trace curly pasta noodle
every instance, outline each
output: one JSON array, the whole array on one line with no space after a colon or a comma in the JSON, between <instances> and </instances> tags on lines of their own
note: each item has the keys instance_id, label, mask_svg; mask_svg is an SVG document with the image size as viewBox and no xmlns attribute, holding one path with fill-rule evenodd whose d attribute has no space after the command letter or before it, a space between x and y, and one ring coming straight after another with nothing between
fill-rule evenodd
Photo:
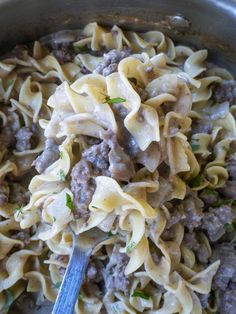
<instances>
[{"instance_id":1,"label":"curly pasta noodle","mask_svg":"<svg viewBox=\"0 0 236 314\"><path fill-rule=\"evenodd\" d=\"M37 127L37 140L35 144L23 149L4 145L0 155L0 165L1 193L11 193L11 184L4 189L4 184L13 178L21 182L27 176L29 199L22 205L9 197L7 202L0 202L0 313L7 313L9 306L24 292L39 292L50 301L54 303L72 248L72 236L70 226L75 233L79 234L96 226L113 235L97 247L91 258L92 263L103 265L98 274L105 276L105 290L91 279L85 280L75 309L76 313L131 313L164 314L178 313L187 314L213 313L211 302L204 308L200 296L210 294L213 278L220 266L220 260L202 262L195 248L188 245L185 240L186 234L193 232L186 221L185 204L199 202L199 194L207 189L216 190L224 187L230 175L226 166L228 154L232 152L236 134L234 107L226 103L217 104L212 95L215 86L225 80L234 80L226 70L207 64L207 50L194 50L186 46L175 45L172 40L159 31L151 31L144 33L124 32L116 25L110 30L101 27L95 23L90 23L70 40L76 52L70 61L61 62L50 46L51 37L37 41L26 55L10 54L0 61L0 77L1 127L9 128L8 116L15 113L19 126L15 129ZM106 142L109 147L109 169L92 174L94 189L84 217L76 203L76 196L70 182L73 178L72 171L78 162L84 158L87 149ZM55 139L57 150L56 156L38 175L32 170L40 155L46 152L45 139ZM114 277L108 285L109 275L105 272L115 252L126 261L119 270L126 287L115 286ZM194 231L198 233L198 244L210 258L212 251L212 240L199 223ZM127 180L121 177L123 159L132 158L131 174ZM202 123L207 119L212 131L194 131L193 124ZM122 135L127 141L134 141L136 152L132 152L132 146L122 147ZM119 122L116 110L125 112ZM73 208L67 204L67 198L74 202ZM121 151L117 147L114 138L118 138ZM124 57L117 57L119 52L124 53ZM90 145L89 138L96 143ZM109 57L109 51L116 55Z\"/></svg>"}]
</instances>

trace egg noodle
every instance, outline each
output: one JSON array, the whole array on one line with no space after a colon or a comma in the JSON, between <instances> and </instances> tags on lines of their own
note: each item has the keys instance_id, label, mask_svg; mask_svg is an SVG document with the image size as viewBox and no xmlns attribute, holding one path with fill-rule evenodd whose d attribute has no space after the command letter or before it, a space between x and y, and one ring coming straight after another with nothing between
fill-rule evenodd
<instances>
[{"instance_id":1,"label":"egg noodle","mask_svg":"<svg viewBox=\"0 0 236 314\"><path fill-rule=\"evenodd\" d=\"M41 299L55 301L72 249L72 229L77 235L96 226L109 234L109 238L96 247L90 261L93 265L102 265L99 271L100 281L85 277L75 309L75 313L131 313L162 314L179 313L186 314L215 313L220 305L215 288L211 291L213 278L220 266L220 259L210 260L214 241L202 224L208 210L198 195L204 191L219 191L229 179L229 172L226 166L227 154L232 154L236 136L235 107L228 102L218 103L213 96L213 88L223 81L233 81L232 75L226 70L206 62L207 50L194 50L188 46L175 45L171 39L157 30L144 33L124 32L116 25L109 30L90 22L71 44L76 52L73 59L68 62L60 62L43 41L36 41L25 57L8 55L0 61L0 114L2 129L7 126L8 113L17 115L20 127L37 127L37 144L24 151L2 146L0 154L0 179L2 183L12 180L26 183L26 177L30 179L29 187L30 197L26 204L8 201L0 205L0 313L7 313L12 303L24 292L38 292ZM88 207L80 211L81 202L71 184L73 169L91 147L100 145L107 140L109 161L106 171L100 170L91 174L94 189ZM40 173L35 172L34 165L39 155L45 153L45 139L54 139L58 146L58 157ZM107 74L98 70L104 61L103 52L126 50L128 55L117 62L117 69ZM197 242L208 256L207 261L203 262L194 248L187 245L185 235L197 232ZM135 158L121 143L130 139L134 142L139 153ZM193 124L202 123L207 119L212 131L194 131ZM191 228L187 220L195 219L191 207L201 211L199 222ZM133 168L129 168L131 175L122 172L124 152ZM209 296L206 307L201 304L201 296ZM120 138L121 126L130 138ZM118 138L120 157L116 144L108 144ZM87 159L95 170L96 160ZM126 114L117 123L122 109ZM180 207L185 211L179 219ZM233 226L232 217L226 224ZM29 236L29 240L25 241L25 231ZM119 258L126 262L119 266ZM228 232L221 228L222 236ZM94 143L88 141L92 138Z\"/></svg>"}]
</instances>

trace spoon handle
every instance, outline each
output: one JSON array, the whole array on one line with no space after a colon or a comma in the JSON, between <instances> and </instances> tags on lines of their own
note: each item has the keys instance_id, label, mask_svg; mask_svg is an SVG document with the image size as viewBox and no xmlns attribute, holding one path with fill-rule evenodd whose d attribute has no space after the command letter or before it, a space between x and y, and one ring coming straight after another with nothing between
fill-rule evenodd
<instances>
[{"instance_id":1,"label":"spoon handle","mask_svg":"<svg viewBox=\"0 0 236 314\"><path fill-rule=\"evenodd\" d=\"M78 293L80 289L81 284L84 278L85 272L91 252L90 250L86 251L82 250L76 245L75 245L61 285L55 304L53 308L52 314L74 314L74 307L76 302L78 298Z\"/></svg>"}]
</instances>

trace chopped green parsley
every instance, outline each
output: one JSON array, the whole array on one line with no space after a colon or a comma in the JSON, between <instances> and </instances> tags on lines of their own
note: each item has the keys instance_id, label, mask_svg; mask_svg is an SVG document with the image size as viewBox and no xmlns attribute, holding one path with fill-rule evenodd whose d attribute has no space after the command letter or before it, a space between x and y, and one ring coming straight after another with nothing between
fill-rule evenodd
<instances>
[{"instance_id":1,"label":"chopped green parsley","mask_svg":"<svg viewBox=\"0 0 236 314\"><path fill-rule=\"evenodd\" d=\"M60 288L62 282L60 282L62 281L58 282L54 284L53 283L53 288L58 289Z\"/></svg>"},{"instance_id":2,"label":"chopped green parsley","mask_svg":"<svg viewBox=\"0 0 236 314\"><path fill-rule=\"evenodd\" d=\"M6 85L6 88L9 88L12 84L13 86L14 81L15 80L12 79L8 80L8 81Z\"/></svg>"},{"instance_id":3,"label":"chopped green parsley","mask_svg":"<svg viewBox=\"0 0 236 314\"><path fill-rule=\"evenodd\" d=\"M113 234L111 230L108 232L108 236L109 238L115 235L116 234Z\"/></svg>"},{"instance_id":4,"label":"chopped green parsley","mask_svg":"<svg viewBox=\"0 0 236 314\"><path fill-rule=\"evenodd\" d=\"M60 179L60 181L65 181L66 177L65 172L61 169L58 174L58 175Z\"/></svg>"},{"instance_id":5,"label":"chopped green parsley","mask_svg":"<svg viewBox=\"0 0 236 314\"><path fill-rule=\"evenodd\" d=\"M99 209L99 208L93 205L90 206L95 209Z\"/></svg>"},{"instance_id":6,"label":"chopped green parsley","mask_svg":"<svg viewBox=\"0 0 236 314\"><path fill-rule=\"evenodd\" d=\"M105 96L105 99L104 103L108 103L109 105L119 103L121 103L126 101L126 99L119 97L113 98L109 98L111 97L105 94L102 94Z\"/></svg>"},{"instance_id":7,"label":"chopped green parsley","mask_svg":"<svg viewBox=\"0 0 236 314\"><path fill-rule=\"evenodd\" d=\"M201 177L199 174L192 180L191 184L192 182L192 187L195 188L200 186L201 182Z\"/></svg>"},{"instance_id":8,"label":"chopped green parsley","mask_svg":"<svg viewBox=\"0 0 236 314\"><path fill-rule=\"evenodd\" d=\"M126 254L127 252L129 254L133 249L136 245L137 244L133 241L127 246L126 250Z\"/></svg>"},{"instance_id":9,"label":"chopped green parsley","mask_svg":"<svg viewBox=\"0 0 236 314\"><path fill-rule=\"evenodd\" d=\"M83 45L80 46L76 44L73 44L74 51L77 53L84 53L89 51L88 47L86 46L88 45L81 46Z\"/></svg>"},{"instance_id":10,"label":"chopped green parsley","mask_svg":"<svg viewBox=\"0 0 236 314\"><path fill-rule=\"evenodd\" d=\"M215 160L216 158L216 153L214 152L212 152L211 157L212 160Z\"/></svg>"},{"instance_id":11,"label":"chopped green parsley","mask_svg":"<svg viewBox=\"0 0 236 314\"><path fill-rule=\"evenodd\" d=\"M221 199L219 200L212 205L212 207L219 207L223 205L228 205L232 206L233 204L235 207L236 203L235 200L229 199Z\"/></svg>"},{"instance_id":12,"label":"chopped green parsley","mask_svg":"<svg viewBox=\"0 0 236 314\"><path fill-rule=\"evenodd\" d=\"M79 300L83 301L84 299L84 295L80 293L79 294L78 296Z\"/></svg>"},{"instance_id":13,"label":"chopped green parsley","mask_svg":"<svg viewBox=\"0 0 236 314\"><path fill-rule=\"evenodd\" d=\"M72 199L69 193L66 193L66 205L69 209L73 210L74 208L73 200Z\"/></svg>"},{"instance_id":14,"label":"chopped green parsley","mask_svg":"<svg viewBox=\"0 0 236 314\"><path fill-rule=\"evenodd\" d=\"M206 194L211 195L216 195L217 197L218 193L216 191L208 188L205 188L204 191Z\"/></svg>"},{"instance_id":15,"label":"chopped green parsley","mask_svg":"<svg viewBox=\"0 0 236 314\"><path fill-rule=\"evenodd\" d=\"M11 291L9 290L5 290L6 297L4 306L4 310L9 310L10 307L14 300L14 297Z\"/></svg>"},{"instance_id":16,"label":"chopped green parsley","mask_svg":"<svg viewBox=\"0 0 236 314\"><path fill-rule=\"evenodd\" d=\"M225 231L229 232L233 232L234 231L234 227L233 224L226 223L225 225L224 223L224 227Z\"/></svg>"},{"instance_id":17,"label":"chopped green parsley","mask_svg":"<svg viewBox=\"0 0 236 314\"><path fill-rule=\"evenodd\" d=\"M151 296L147 293L140 290L134 290L133 295L132 293L132 297L139 297L143 299L148 300L150 297Z\"/></svg>"},{"instance_id":18,"label":"chopped green parsley","mask_svg":"<svg viewBox=\"0 0 236 314\"><path fill-rule=\"evenodd\" d=\"M24 207L22 206L15 208L12 210L17 213L17 217L22 214L23 214L23 211Z\"/></svg>"},{"instance_id":19,"label":"chopped green parsley","mask_svg":"<svg viewBox=\"0 0 236 314\"><path fill-rule=\"evenodd\" d=\"M192 151L194 152L198 150L199 150L200 146L201 145L195 144L191 144Z\"/></svg>"}]
</instances>

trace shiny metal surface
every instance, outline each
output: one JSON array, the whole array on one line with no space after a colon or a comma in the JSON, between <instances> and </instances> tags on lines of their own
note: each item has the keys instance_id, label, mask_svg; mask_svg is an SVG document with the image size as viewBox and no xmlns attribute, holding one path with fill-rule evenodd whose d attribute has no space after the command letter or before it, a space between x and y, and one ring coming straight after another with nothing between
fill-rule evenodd
<instances>
[{"instance_id":1,"label":"shiny metal surface","mask_svg":"<svg viewBox=\"0 0 236 314\"><path fill-rule=\"evenodd\" d=\"M75 305L78 298L79 291L84 279L86 270L89 260L91 254L93 250L98 244L102 242L108 238L108 233L101 230L95 227L77 236L73 232L73 250L62 282L59 290L55 304L52 311L52 314L73 314Z\"/></svg>"},{"instance_id":2,"label":"shiny metal surface","mask_svg":"<svg viewBox=\"0 0 236 314\"><path fill-rule=\"evenodd\" d=\"M219 63L226 66L236 73L236 0L118 0L6 0L0 0L0 20L1 24L0 41L0 51L5 51L16 44L34 40L45 34L62 29L71 29L81 27L87 23L95 20L104 25L118 24L124 27L136 30L159 29L164 31L180 42L187 42L192 44L210 49L211 57ZM184 27L178 23L178 19L172 19L167 17L180 14L186 17L191 27Z\"/></svg>"}]
</instances>

